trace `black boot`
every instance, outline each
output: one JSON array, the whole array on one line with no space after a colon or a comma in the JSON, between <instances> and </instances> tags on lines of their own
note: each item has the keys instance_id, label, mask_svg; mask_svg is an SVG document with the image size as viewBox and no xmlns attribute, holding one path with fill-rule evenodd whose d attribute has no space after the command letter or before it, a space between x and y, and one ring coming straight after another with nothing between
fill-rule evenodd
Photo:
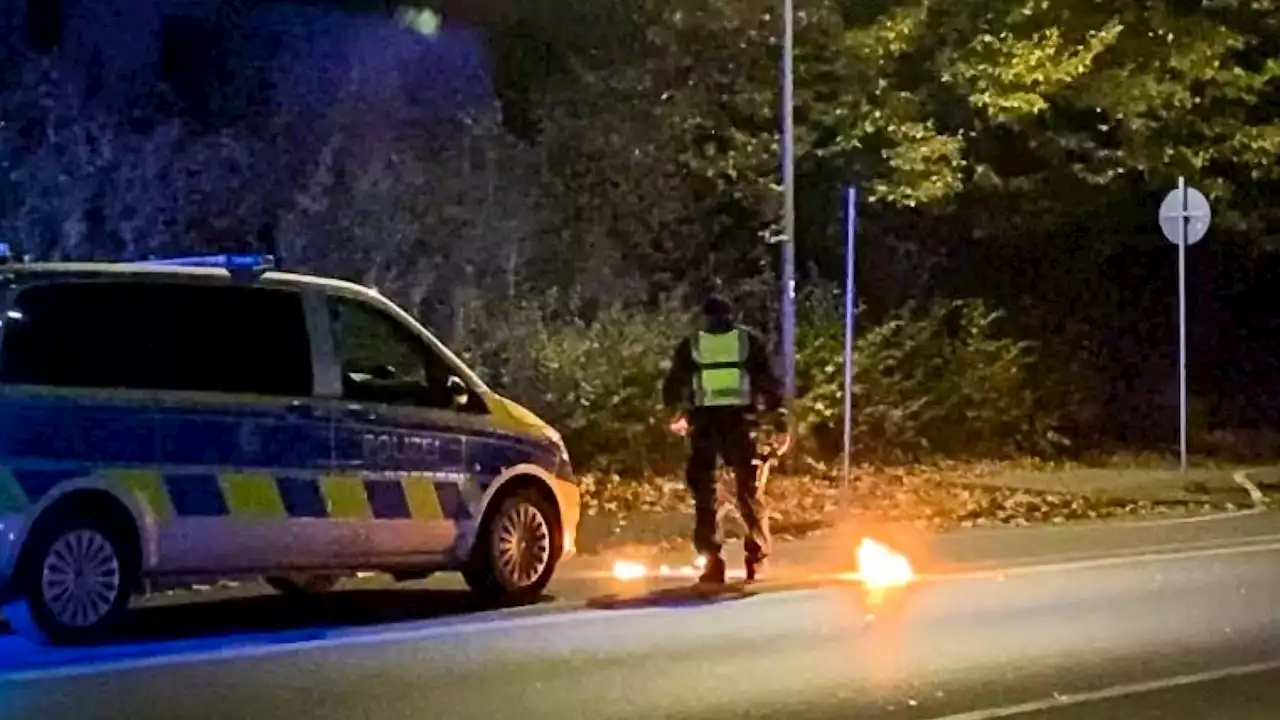
<instances>
[{"instance_id":1,"label":"black boot","mask_svg":"<svg viewBox=\"0 0 1280 720\"><path fill-rule=\"evenodd\" d=\"M760 571L764 567L765 559L762 557L752 556L748 555L745 560L745 578L747 582L755 581Z\"/></svg>"},{"instance_id":2,"label":"black boot","mask_svg":"<svg viewBox=\"0 0 1280 720\"><path fill-rule=\"evenodd\" d=\"M726 580L726 566L723 558L718 555L706 556L706 565L699 579L699 583L721 585L725 584Z\"/></svg>"}]
</instances>

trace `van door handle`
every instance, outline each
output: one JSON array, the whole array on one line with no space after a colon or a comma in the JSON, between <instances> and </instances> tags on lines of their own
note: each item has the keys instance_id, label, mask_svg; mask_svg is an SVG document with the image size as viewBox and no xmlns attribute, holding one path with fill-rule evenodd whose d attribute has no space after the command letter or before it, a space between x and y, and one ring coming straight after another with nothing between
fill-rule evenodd
<instances>
[{"instance_id":1,"label":"van door handle","mask_svg":"<svg viewBox=\"0 0 1280 720\"><path fill-rule=\"evenodd\" d=\"M363 421L372 421L378 419L378 414L373 410L365 406L358 404L351 404L346 406L344 413L348 418Z\"/></svg>"},{"instance_id":2,"label":"van door handle","mask_svg":"<svg viewBox=\"0 0 1280 720\"><path fill-rule=\"evenodd\" d=\"M293 401L288 404L285 409L286 414L292 417L302 419L314 419L316 413L315 409L311 404L300 401Z\"/></svg>"}]
</instances>

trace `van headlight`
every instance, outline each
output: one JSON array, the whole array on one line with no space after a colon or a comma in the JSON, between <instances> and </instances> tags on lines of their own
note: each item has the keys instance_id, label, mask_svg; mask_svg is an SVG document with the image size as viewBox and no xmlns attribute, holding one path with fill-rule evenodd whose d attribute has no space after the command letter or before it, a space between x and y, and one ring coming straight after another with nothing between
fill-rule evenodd
<instances>
[{"instance_id":1,"label":"van headlight","mask_svg":"<svg viewBox=\"0 0 1280 720\"><path fill-rule=\"evenodd\" d=\"M567 447L560 433L549 426L545 428L545 437L556 446L558 454L556 475L564 480L573 480L573 475L572 466Z\"/></svg>"},{"instance_id":2,"label":"van headlight","mask_svg":"<svg viewBox=\"0 0 1280 720\"><path fill-rule=\"evenodd\" d=\"M559 459L567 463L569 459L567 448L562 436L555 428L546 427L546 437L557 447L559 454Z\"/></svg>"}]
</instances>

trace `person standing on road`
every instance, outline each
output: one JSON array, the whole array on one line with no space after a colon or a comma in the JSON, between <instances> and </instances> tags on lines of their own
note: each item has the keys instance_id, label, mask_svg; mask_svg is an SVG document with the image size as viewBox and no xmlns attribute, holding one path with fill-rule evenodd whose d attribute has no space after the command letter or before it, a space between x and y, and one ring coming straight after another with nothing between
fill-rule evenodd
<instances>
[{"instance_id":1,"label":"person standing on road","mask_svg":"<svg viewBox=\"0 0 1280 720\"><path fill-rule=\"evenodd\" d=\"M702 304L703 329L677 345L663 388L663 402L674 414L669 427L674 434L691 438L686 480L695 504L694 546L706 562L700 582L723 584L726 572L717 520L716 466L718 457L731 467L735 475L737 504L747 531L745 542L747 579L754 580L770 549L767 511L759 482L757 458L757 435L760 410L772 416L776 432L775 451L784 453L790 444L780 381L772 368L764 341L754 332L735 323L733 306L721 296L712 295Z\"/></svg>"}]
</instances>

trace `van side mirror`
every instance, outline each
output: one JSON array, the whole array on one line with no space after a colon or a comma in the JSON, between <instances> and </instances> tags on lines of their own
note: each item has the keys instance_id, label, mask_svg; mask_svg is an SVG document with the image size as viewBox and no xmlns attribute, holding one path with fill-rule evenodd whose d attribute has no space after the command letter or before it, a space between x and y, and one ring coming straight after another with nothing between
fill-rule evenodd
<instances>
[{"instance_id":1,"label":"van side mirror","mask_svg":"<svg viewBox=\"0 0 1280 720\"><path fill-rule=\"evenodd\" d=\"M470 400L471 392L467 385L458 376L450 375L446 382L446 387L452 399L453 405L458 408L465 406Z\"/></svg>"}]
</instances>

